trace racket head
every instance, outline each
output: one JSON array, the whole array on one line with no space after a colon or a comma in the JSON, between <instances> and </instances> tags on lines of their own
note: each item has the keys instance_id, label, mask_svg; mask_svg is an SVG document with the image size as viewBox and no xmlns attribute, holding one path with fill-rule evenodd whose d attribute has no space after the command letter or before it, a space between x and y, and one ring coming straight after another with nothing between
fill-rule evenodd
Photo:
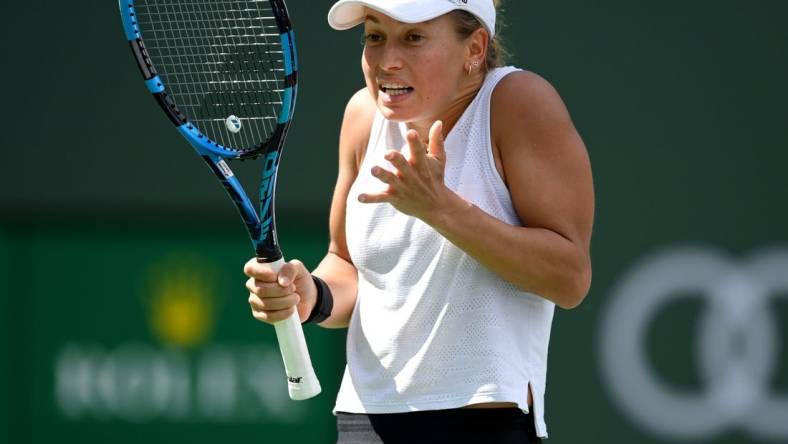
<instances>
[{"instance_id":1,"label":"racket head","mask_svg":"<svg viewBox=\"0 0 788 444\"><path fill-rule=\"evenodd\" d=\"M297 59L292 26L283 0L234 0L230 1L180 0L118 0L126 36L148 89L173 123L201 154L214 154L226 159L239 159L255 157L281 149L292 119L297 91Z\"/></svg>"},{"instance_id":2,"label":"racket head","mask_svg":"<svg viewBox=\"0 0 788 444\"><path fill-rule=\"evenodd\" d=\"M282 257L277 238L274 217L274 190L282 148L291 123L297 94L298 66L293 29L284 0L118 0L124 31L146 86L169 119L206 162L221 182L243 218L258 258L267 263ZM253 204L225 160L263 158L257 205Z\"/></svg>"}]
</instances>

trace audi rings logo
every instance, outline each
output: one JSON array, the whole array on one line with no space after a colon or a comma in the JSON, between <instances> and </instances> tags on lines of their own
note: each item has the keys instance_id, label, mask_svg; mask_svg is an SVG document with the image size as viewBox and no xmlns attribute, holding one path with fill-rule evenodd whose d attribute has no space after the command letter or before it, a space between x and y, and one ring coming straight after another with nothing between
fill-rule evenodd
<instances>
[{"instance_id":1,"label":"audi rings logo","mask_svg":"<svg viewBox=\"0 0 788 444\"><path fill-rule=\"evenodd\" d=\"M706 248L682 247L665 251L650 257L625 276L612 295L601 325L600 347L603 378L614 400L630 419L652 432L669 438L690 439L710 438L717 434L735 429L759 438L777 440L788 440L788 397L770 392L769 387L780 365L779 326L769 307L772 298L788 296L788 250L773 250L761 252L744 261L734 261L718 251ZM702 295L706 304L697 326L698 335L694 340L702 386L699 393L684 393L661 381L647 360L646 337L652 320L668 304L691 293Z\"/></svg>"}]
</instances>

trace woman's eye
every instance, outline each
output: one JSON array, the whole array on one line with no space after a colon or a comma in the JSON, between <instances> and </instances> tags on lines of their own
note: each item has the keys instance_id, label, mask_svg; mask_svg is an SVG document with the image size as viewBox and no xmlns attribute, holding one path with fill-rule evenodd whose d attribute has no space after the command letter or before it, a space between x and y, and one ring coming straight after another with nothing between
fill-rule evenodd
<instances>
[{"instance_id":1,"label":"woman's eye","mask_svg":"<svg viewBox=\"0 0 788 444\"><path fill-rule=\"evenodd\" d=\"M365 43L375 43L380 42L384 39L383 38L380 34L370 33L369 33L364 35L363 39Z\"/></svg>"},{"instance_id":2,"label":"woman's eye","mask_svg":"<svg viewBox=\"0 0 788 444\"><path fill-rule=\"evenodd\" d=\"M424 36L419 34L408 34L406 40L412 42L418 42L424 39Z\"/></svg>"}]
</instances>

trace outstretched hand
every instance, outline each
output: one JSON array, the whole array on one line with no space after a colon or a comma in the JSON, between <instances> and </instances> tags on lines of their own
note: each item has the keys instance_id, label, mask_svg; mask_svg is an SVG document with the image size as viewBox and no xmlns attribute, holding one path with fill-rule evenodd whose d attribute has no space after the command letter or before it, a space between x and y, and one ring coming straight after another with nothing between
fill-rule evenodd
<instances>
[{"instance_id":1,"label":"outstretched hand","mask_svg":"<svg viewBox=\"0 0 788 444\"><path fill-rule=\"evenodd\" d=\"M444 175L446 156L442 132L443 126L442 121L436 121L429 130L429 141L423 142L415 130L409 130L406 136L410 155L407 159L401 152L390 150L383 157L395 167L395 172L376 165L372 169L372 175L389 186L385 191L377 193L361 193L358 198L361 203L389 203L401 212L424 220L446 202L448 195L452 193L444 184Z\"/></svg>"}]
</instances>

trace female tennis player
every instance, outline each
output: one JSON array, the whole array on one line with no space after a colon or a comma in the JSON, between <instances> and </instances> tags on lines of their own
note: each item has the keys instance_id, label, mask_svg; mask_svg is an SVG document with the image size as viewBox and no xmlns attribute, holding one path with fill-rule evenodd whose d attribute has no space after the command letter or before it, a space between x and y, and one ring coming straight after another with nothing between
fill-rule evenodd
<instances>
[{"instance_id":1,"label":"female tennis player","mask_svg":"<svg viewBox=\"0 0 788 444\"><path fill-rule=\"evenodd\" d=\"M330 214L330 245L327 255L311 274L300 261L292 260L277 273L252 259L245 267L253 317L269 324L287 318L296 308L302 320L330 328L348 327L347 364L336 404L339 443L536 442L547 436L544 399L548 345L554 306L574 308L586 297L591 281L590 244L594 207L592 176L587 152L559 95L549 83L535 73L501 65L494 0L340 0L329 11L328 21L336 29L347 29L363 23L365 44L361 63L366 85L348 101L339 143L340 166Z\"/></svg>"}]
</instances>

